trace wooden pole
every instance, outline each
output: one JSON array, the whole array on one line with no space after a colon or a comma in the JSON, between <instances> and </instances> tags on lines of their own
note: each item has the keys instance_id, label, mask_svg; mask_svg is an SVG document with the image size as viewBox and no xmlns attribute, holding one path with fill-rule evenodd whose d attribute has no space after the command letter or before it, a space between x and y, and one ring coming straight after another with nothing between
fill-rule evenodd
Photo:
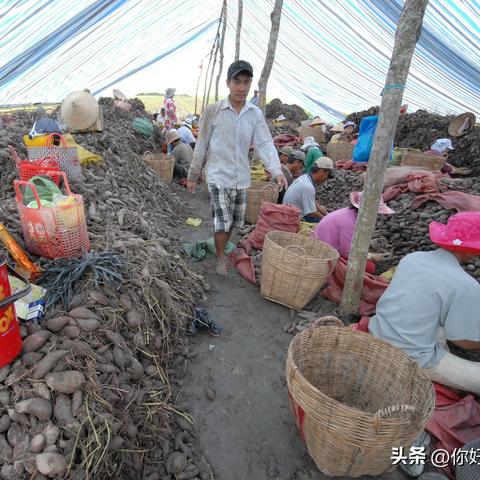
<instances>
[{"instance_id":1,"label":"wooden pole","mask_svg":"<svg viewBox=\"0 0 480 480\"><path fill-rule=\"evenodd\" d=\"M235 61L239 61L240 51L240 41L242 25L243 17L243 0L238 0L238 10L237 23L236 32L235 53Z\"/></svg>"},{"instance_id":2,"label":"wooden pole","mask_svg":"<svg viewBox=\"0 0 480 480\"><path fill-rule=\"evenodd\" d=\"M218 97L219 85L223 69L224 55L224 44L227 22L227 0L224 0L223 17L223 24L220 42L220 50L219 69L216 80L215 93L215 101L218 101Z\"/></svg>"},{"instance_id":3,"label":"wooden pole","mask_svg":"<svg viewBox=\"0 0 480 480\"><path fill-rule=\"evenodd\" d=\"M265 111L266 99L266 92L268 80L270 75L274 60L280 25L283 4L283 0L275 0L274 8L271 14L271 22L272 24L265 62L258 84L259 88L259 108Z\"/></svg>"},{"instance_id":4,"label":"wooden pole","mask_svg":"<svg viewBox=\"0 0 480 480\"><path fill-rule=\"evenodd\" d=\"M373 144L369 159L366 180L349 258L345 283L341 305L342 314L347 315L357 312L360 300L367 257L372 235L374 231L377 213L384 182L384 174L386 170L398 120L405 85L416 44L421 34L422 24L428 0L406 0L403 11L398 24L393 52L382 97L380 113Z\"/></svg>"},{"instance_id":5,"label":"wooden pole","mask_svg":"<svg viewBox=\"0 0 480 480\"><path fill-rule=\"evenodd\" d=\"M197 115L198 94L199 87L202 73L203 65L203 58L200 64L198 80L197 81L195 99L195 108L194 115Z\"/></svg>"},{"instance_id":6,"label":"wooden pole","mask_svg":"<svg viewBox=\"0 0 480 480\"><path fill-rule=\"evenodd\" d=\"M217 30L213 44L211 50L209 54L209 60L205 76L204 91L202 102L202 113L206 105L207 84L209 76L211 63L212 59L213 53L216 47L218 48L219 35L221 24L222 17L223 13L223 4L222 6L222 10L219 18Z\"/></svg>"}]
</instances>

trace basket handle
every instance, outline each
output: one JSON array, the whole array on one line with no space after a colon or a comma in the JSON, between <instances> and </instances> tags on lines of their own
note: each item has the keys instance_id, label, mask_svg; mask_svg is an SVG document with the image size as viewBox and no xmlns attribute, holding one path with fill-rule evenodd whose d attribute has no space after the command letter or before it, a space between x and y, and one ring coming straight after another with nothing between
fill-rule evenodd
<instances>
[{"instance_id":1,"label":"basket handle","mask_svg":"<svg viewBox=\"0 0 480 480\"><path fill-rule=\"evenodd\" d=\"M23 204L23 195L20 189L20 186L24 186L26 188L30 188L32 192L37 203L37 205L36 209L40 209L41 207L41 201L37 191L35 185L26 181L14 180L14 187L16 194L16 199L18 203Z\"/></svg>"},{"instance_id":2,"label":"basket handle","mask_svg":"<svg viewBox=\"0 0 480 480\"><path fill-rule=\"evenodd\" d=\"M285 252L286 251L290 251L293 253L297 253L298 255L298 251L301 251L302 256L306 257L307 255L305 250L302 246L298 245L288 245L284 247ZM297 250L297 252L294 251Z\"/></svg>"},{"instance_id":3,"label":"basket handle","mask_svg":"<svg viewBox=\"0 0 480 480\"><path fill-rule=\"evenodd\" d=\"M278 186L273 184L267 183L268 184L264 186L262 190L263 191L265 191L267 189L276 189L277 187Z\"/></svg>"},{"instance_id":4,"label":"basket handle","mask_svg":"<svg viewBox=\"0 0 480 480\"><path fill-rule=\"evenodd\" d=\"M145 158L147 155L151 155L152 153L152 152L148 150L144 152L143 157Z\"/></svg>"},{"instance_id":5,"label":"basket handle","mask_svg":"<svg viewBox=\"0 0 480 480\"><path fill-rule=\"evenodd\" d=\"M64 148L67 148L67 144L65 139L61 134L57 133L51 133L47 138L46 145L47 147L51 147L55 136L60 138L60 142Z\"/></svg>"},{"instance_id":6,"label":"basket handle","mask_svg":"<svg viewBox=\"0 0 480 480\"><path fill-rule=\"evenodd\" d=\"M314 321L313 326L315 328L327 326L327 323L333 322L335 325L333 326L340 327L345 327L345 326L341 320L334 316L323 316L321 317L320 317Z\"/></svg>"},{"instance_id":7,"label":"basket handle","mask_svg":"<svg viewBox=\"0 0 480 480\"><path fill-rule=\"evenodd\" d=\"M62 171L56 171L52 170L54 171L49 171L45 172L45 175L47 175L53 178L55 176L61 176L63 180L65 188L66 191L68 196L71 196L72 194L66 173Z\"/></svg>"},{"instance_id":8,"label":"basket handle","mask_svg":"<svg viewBox=\"0 0 480 480\"><path fill-rule=\"evenodd\" d=\"M374 415L373 422L373 426L376 434L380 431L380 427L381 419L390 415L394 413L401 412L407 412L411 415L415 414L416 409L413 405L408 405L402 404L404 405L395 405L384 408L377 411Z\"/></svg>"}]
</instances>

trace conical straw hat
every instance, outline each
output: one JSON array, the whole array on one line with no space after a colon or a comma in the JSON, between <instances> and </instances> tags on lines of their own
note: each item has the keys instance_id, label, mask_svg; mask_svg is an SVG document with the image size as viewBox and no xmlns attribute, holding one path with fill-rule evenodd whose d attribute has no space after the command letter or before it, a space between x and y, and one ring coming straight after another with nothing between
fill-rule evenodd
<instances>
[{"instance_id":1,"label":"conical straw hat","mask_svg":"<svg viewBox=\"0 0 480 480\"><path fill-rule=\"evenodd\" d=\"M94 96L87 92L83 91L78 91L69 93L62 103L61 108L61 114L62 118L69 127L75 130L83 130L89 128L97 121L99 114L99 106L97 101Z\"/></svg>"}]
</instances>

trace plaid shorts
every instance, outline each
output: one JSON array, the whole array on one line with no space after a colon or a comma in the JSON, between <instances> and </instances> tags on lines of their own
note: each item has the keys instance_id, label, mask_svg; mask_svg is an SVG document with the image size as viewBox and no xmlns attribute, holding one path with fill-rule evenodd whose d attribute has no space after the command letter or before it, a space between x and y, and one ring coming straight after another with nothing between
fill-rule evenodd
<instances>
[{"instance_id":1,"label":"plaid shorts","mask_svg":"<svg viewBox=\"0 0 480 480\"><path fill-rule=\"evenodd\" d=\"M246 207L247 193L247 189L234 189L218 187L210 183L208 187L211 197L212 214L214 225L214 232L228 232L234 227L239 228L243 227L244 223Z\"/></svg>"}]
</instances>

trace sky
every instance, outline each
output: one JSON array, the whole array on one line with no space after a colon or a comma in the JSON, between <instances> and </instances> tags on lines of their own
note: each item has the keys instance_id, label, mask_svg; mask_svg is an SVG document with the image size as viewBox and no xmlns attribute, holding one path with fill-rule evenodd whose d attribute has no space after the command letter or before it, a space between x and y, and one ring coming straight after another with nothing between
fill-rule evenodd
<instances>
[{"instance_id":1,"label":"sky","mask_svg":"<svg viewBox=\"0 0 480 480\"><path fill-rule=\"evenodd\" d=\"M0 0L0 104L61 101L70 91L89 88L98 96L112 96L112 88L118 88L129 96L142 92L162 92L168 87L175 87L178 93L195 94L202 60L203 66L200 88L202 93L208 58L217 30L222 0L44 0ZM267 91L268 98L280 97L286 103L296 103L330 121L337 121L345 114L379 104L394 42L395 29L403 4L403 0L284 0L277 52ZM404 95L411 111L421 108L445 114L472 111L480 117L480 0L430 0L425 17L422 35L416 49ZM251 62L258 80L266 56L273 0L244 0L241 57ZM219 94L226 95L225 73L234 56L237 0L229 0L224 55L224 67Z\"/></svg>"}]
</instances>

